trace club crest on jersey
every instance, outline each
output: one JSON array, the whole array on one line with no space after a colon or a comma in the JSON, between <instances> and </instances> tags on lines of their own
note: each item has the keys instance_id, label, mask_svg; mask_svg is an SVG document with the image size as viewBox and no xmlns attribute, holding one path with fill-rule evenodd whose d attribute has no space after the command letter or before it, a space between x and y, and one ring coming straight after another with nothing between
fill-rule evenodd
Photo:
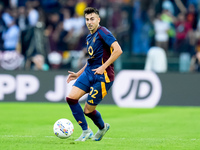
<instances>
[{"instance_id":1,"label":"club crest on jersey","mask_svg":"<svg viewBox=\"0 0 200 150\"><path fill-rule=\"evenodd\" d=\"M94 43L96 41L96 37L94 37L93 40Z\"/></svg>"},{"instance_id":2,"label":"club crest on jersey","mask_svg":"<svg viewBox=\"0 0 200 150\"><path fill-rule=\"evenodd\" d=\"M89 44L87 40L87 46Z\"/></svg>"}]
</instances>

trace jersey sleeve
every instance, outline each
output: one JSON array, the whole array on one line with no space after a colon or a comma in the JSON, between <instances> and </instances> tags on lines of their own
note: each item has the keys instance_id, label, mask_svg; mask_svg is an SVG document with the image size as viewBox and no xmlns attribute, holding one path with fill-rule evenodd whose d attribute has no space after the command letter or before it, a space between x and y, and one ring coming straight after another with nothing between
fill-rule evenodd
<instances>
[{"instance_id":1,"label":"jersey sleeve","mask_svg":"<svg viewBox=\"0 0 200 150\"><path fill-rule=\"evenodd\" d=\"M104 40L105 43L111 47L112 43L116 41L116 39L109 30L104 27L101 27L99 31L98 31L100 38Z\"/></svg>"}]
</instances>

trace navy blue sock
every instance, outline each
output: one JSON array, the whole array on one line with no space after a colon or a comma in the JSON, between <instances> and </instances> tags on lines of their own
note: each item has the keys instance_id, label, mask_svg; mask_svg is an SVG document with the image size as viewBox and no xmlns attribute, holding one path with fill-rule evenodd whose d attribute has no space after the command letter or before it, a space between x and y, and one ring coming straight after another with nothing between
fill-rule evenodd
<instances>
[{"instance_id":1,"label":"navy blue sock","mask_svg":"<svg viewBox=\"0 0 200 150\"><path fill-rule=\"evenodd\" d=\"M104 122L101 116L100 112L99 112L96 110L94 110L94 111L88 114L84 114L87 116L92 119L92 120L96 126L100 129L103 129L104 127Z\"/></svg>"},{"instance_id":2,"label":"navy blue sock","mask_svg":"<svg viewBox=\"0 0 200 150\"><path fill-rule=\"evenodd\" d=\"M78 100L71 99L67 97L66 100L69 105L73 115L76 120L80 126L81 126L82 130L87 130L88 128L88 126L83 112L82 108L78 102Z\"/></svg>"}]
</instances>

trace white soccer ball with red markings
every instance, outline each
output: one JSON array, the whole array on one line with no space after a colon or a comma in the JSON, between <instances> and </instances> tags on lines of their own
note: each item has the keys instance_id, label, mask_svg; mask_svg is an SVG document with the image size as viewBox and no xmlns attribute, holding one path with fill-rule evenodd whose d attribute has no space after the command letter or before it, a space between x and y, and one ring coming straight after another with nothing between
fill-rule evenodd
<instances>
[{"instance_id":1,"label":"white soccer ball with red markings","mask_svg":"<svg viewBox=\"0 0 200 150\"><path fill-rule=\"evenodd\" d=\"M60 138L65 139L63 138L68 138L73 134L74 128L74 127L71 121L67 119L63 119L65 118L61 119L60 119L55 122L53 129L55 135Z\"/></svg>"}]
</instances>

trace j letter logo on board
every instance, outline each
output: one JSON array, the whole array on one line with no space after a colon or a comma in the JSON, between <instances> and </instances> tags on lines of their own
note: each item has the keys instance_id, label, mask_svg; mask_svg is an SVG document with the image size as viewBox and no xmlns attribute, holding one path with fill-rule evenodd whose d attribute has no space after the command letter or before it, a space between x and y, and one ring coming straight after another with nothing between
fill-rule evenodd
<instances>
[{"instance_id":1,"label":"j letter logo on board","mask_svg":"<svg viewBox=\"0 0 200 150\"><path fill-rule=\"evenodd\" d=\"M117 105L121 107L125 107L144 108L151 108L155 107L158 103L160 99L162 92L162 88L161 83L158 77L154 72L148 71L138 71L128 70L124 70L120 72L119 72L115 79L112 90L112 95Z\"/></svg>"}]
</instances>

